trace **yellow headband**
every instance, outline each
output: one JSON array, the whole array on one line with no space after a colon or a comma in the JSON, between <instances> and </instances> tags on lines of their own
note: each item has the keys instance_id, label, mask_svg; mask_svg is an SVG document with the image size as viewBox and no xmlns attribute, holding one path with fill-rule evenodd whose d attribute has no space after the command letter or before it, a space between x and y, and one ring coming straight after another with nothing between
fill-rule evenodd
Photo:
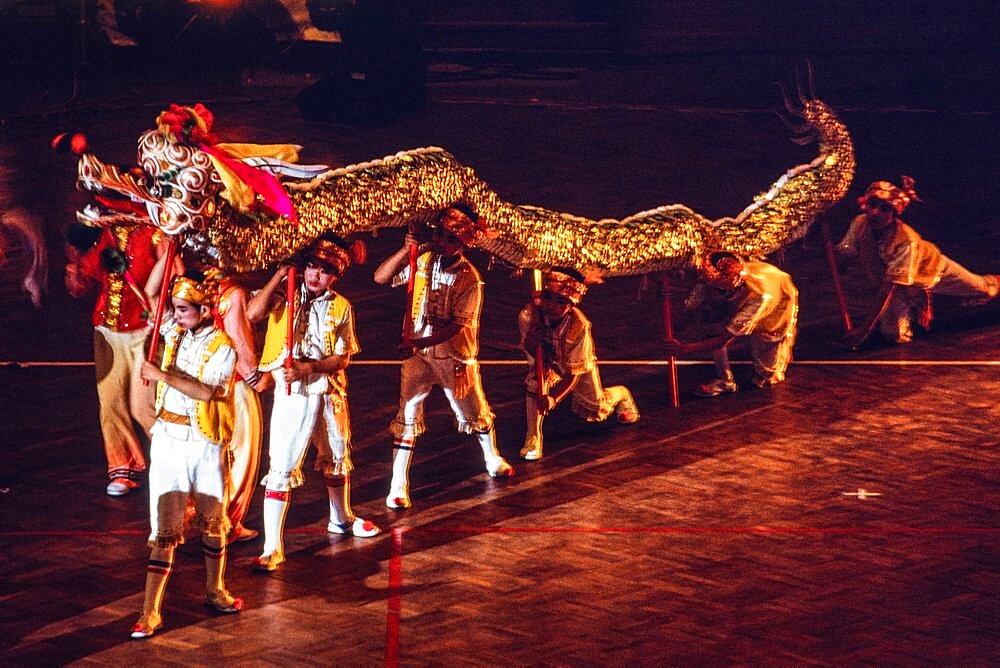
<instances>
[{"instance_id":1,"label":"yellow headband","mask_svg":"<svg viewBox=\"0 0 1000 668\"><path fill-rule=\"evenodd\" d=\"M171 290L172 296L197 305L210 306L212 299L212 291L210 286L205 283L199 282L185 276L178 276L173 279Z\"/></svg>"}]
</instances>

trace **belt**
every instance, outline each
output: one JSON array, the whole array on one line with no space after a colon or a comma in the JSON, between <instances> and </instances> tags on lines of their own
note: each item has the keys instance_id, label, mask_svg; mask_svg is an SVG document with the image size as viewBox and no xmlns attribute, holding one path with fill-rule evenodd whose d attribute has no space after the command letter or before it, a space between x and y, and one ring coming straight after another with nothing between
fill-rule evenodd
<instances>
[{"instance_id":1,"label":"belt","mask_svg":"<svg viewBox=\"0 0 1000 668\"><path fill-rule=\"evenodd\" d=\"M186 415L177 414L166 410L161 410L161 411L157 418L169 423L190 426L190 418Z\"/></svg>"}]
</instances>

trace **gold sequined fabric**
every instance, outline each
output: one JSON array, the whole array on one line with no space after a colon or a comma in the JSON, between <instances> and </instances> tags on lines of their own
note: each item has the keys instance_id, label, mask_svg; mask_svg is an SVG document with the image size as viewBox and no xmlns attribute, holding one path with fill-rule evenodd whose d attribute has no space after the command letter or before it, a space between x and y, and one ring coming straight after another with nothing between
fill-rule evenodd
<instances>
[{"instance_id":1,"label":"gold sequined fabric","mask_svg":"<svg viewBox=\"0 0 1000 668\"><path fill-rule=\"evenodd\" d=\"M283 218L251 220L222 203L211 225L190 242L213 250L221 268L240 272L258 269L288 257L326 230L345 235L405 224L412 219L428 218L436 211L456 201L466 201L498 236L484 241L481 247L509 264L521 268L573 267L585 273L596 269L603 276L621 276L688 267L705 247L720 248L751 257L763 257L804 234L816 215L845 195L854 174L853 146L848 131L824 103L812 100L805 105L804 117L818 132L820 154L815 160L787 172L737 217L711 221L679 203L663 206L619 220L595 220L526 205L518 206L507 202L445 150L433 147L400 153L385 159L338 169L307 183L286 184L299 215L298 226Z\"/></svg>"},{"instance_id":2,"label":"gold sequined fabric","mask_svg":"<svg viewBox=\"0 0 1000 668\"><path fill-rule=\"evenodd\" d=\"M547 269L554 266L572 267L586 275L625 276L694 266L695 259L708 248L726 250L745 256L762 258L805 234L816 215L844 196L853 178L855 165L852 142L844 125L823 102L815 100L804 103L802 115L818 137L819 155L809 163L791 169L735 217L712 221L680 204L665 205L621 219L596 220L505 201L473 172L441 148L431 147L402 152L380 159L326 172L309 181L284 182L298 216L298 225L283 217L242 214L213 193L208 196L218 205L211 217L179 235L183 244L226 272L244 272L263 269L300 251L326 230L345 236L432 218L438 210L463 200L495 234L481 240L480 247L516 268ZM101 164L93 159L80 183L99 182Z\"/></svg>"}]
</instances>

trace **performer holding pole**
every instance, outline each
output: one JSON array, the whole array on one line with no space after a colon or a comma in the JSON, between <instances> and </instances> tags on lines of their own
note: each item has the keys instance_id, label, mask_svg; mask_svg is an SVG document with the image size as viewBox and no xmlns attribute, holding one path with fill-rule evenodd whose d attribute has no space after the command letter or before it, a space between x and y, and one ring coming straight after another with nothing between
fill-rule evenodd
<instances>
[{"instance_id":1,"label":"performer holding pole","mask_svg":"<svg viewBox=\"0 0 1000 668\"><path fill-rule=\"evenodd\" d=\"M286 357L284 361L284 368L289 369L293 369L293 359L292 352L294 344L295 333L297 270L293 264L288 267L286 282L286 302L288 310L287 314L285 344L286 352ZM291 383L286 382L286 396L291 396Z\"/></svg>"},{"instance_id":2,"label":"performer holding pole","mask_svg":"<svg viewBox=\"0 0 1000 668\"><path fill-rule=\"evenodd\" d=\"M521 346L531 366L526 381L526 410L527 426L524 445L519 455L528 461L541 459L543 452L542 421L571 392L573 413L590 422L604 421L613 413L619 423L630 424L639 420L639 413L630 391L624 386L603 387L597 366L590 322L577 306L587 290L583 275L571 268L557 267L545 272L533 303L524 307L519 316Z\"/></svg>"},{"instance_id":3,"label":"performer holding pole","mask_svg":"<svg viewBox=\"0 0 1000 668\"><path fill-rule=\"evenodd\" d=\"M846 258L858 260L873 283L880 286L876 310L865 318L864 324L849 332L843 342L855 349L859 348L877 326L888 342L907 343L913 339L913 321L915 316L920 327L929 328L933 315L931 294L942 294L963 298L965 306L981 305L997 297L1000 292L1000 274L975 274L943 254L937 246L923 238L900 218L911 202L919 202L912 177L902 176L902 188L887 181L875 181L857 201L862 212L853 219L845 235L835 249Z\"/></svg>"},{"instance_id":4,"label":"performer holding pole","mask_svg":"<svg viewBox=\"0 0 1000 668\"><path fill-rule=\"evenodd\" d=\"M668 342L674 341L670 296L669 278L667 273L661 273L661 284L662 288L665 337ZM668 358L668 365L671 388L671 395L672 407L679 408L679 401L678 380L676 366L676 356L670 355Z\"/></svg>"},{"instance_id":5,"label":"performer holding pole","mask_svg":"<svg viewBox=\"0 0 1000 668\"><path fill-rule=\"evenodd\" d=\"M539 406L543 405L543 399L546 393L544 364L542 342L540 337L535 347L534 364L536 379L536 398ZM536 322L541 322L543 317L541 306L542 276L541 270L535 269L533 272L533 282L534 288L533 301L535 312Z\"/></svg>"},{"instance_id":6,"label":"performer holding pole","mask_svg":"<svg viewBox=\"0 0 1000 668\"><path fill-rule=\"evenodd\" d=\"M494 414L485 398L477 359L479 324L483 300L483 281L477 269L464 257L464 250L489 237L491 232L467 204L459 202L439 212L433 224L430 245L417 256L415 273L411 270L409 249L417 243L412 234L407 234L405 245L380 264L374 275L375 282L381 285L408 286L413 276L413 302L408 317L412 317L412 333L400 347L404 358L401 370L399 411L390 428L393 438L393 473L386 505L390 508L405 508L411 505L409 494L409 469L416 440L424 431L423 402L436 384L442 388L454 413L459 432L474 434L481 448L487 473L494 478L511 476L515 471L498 452L493 424Z\"/></svg>"}]
</instances>

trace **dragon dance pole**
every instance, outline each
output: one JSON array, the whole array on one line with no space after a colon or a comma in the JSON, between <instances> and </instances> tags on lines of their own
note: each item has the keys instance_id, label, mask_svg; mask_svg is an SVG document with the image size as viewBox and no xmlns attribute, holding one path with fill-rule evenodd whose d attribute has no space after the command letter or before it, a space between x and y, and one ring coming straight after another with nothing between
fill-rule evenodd
<instances>
[{"instance_id":1,"label":"dragon dance pole","mask_svg":"<svg viewBox=\"0 0 1000 668\"><path fill-rule=\"evenodd\" d=\"M417 245L411 245L408 249L408 264L407 301L407 308L404 315L403 334L403 343L407 343L413 338L413 322L414 290L417 267L417 261L419 249Z\"/></svg>"},{"instance_id":2,"label":"dragon dance pole","mask_svg":"<svg viewBox=\"0 0 1000 668\"><path fill-rule=\"evenodd\" d=\"M536 403L540 411L542 399L545 395L546 391L544 384L545 376L543 358L543 350L541 338L536 346L534 358L535 363L536 385ZM533 284L534 290L533 301L537 322L541 324L543 317L540 304L540 296L542 288L542 272L536 268L533 272Z\"/></svg>"},{"instance_id":3,"label":"dragon dance pole","mask_svg":"<svg viewBox=\"0 0 1000 668\"><path fill-rule=\"evenodd\" d=\"M827 261L831 272L833 285L845 328L845 333L849 333L853 328L838 270L832 242L830 234L829 224L824 221L821 226Z\"/></svg>"},{"instance_id":4,"label":"dragon dance pole","mask_svg":"<svg viewBox=\"0 0 1000 668\"><path fill-rule=\"evenodd\" d=\"M664 271L661 275L661 281L663 301L663 310L665 333L666 340L670 342L674 341L674 334L673 330L669 287L670 287L668 274ZM678 380L676 366L676 357L672 355L668 357L669 379L670 377L672 407L679 408L679 401Z\"/></svg>"},{"instance_id":5,"label":"dragon dance pole","mask_svg":"<svg viewBox=\"0 0 1000 668\"><path fill-rule=\"evenodd\" d=\"M286 349L287 353L284 363L284 367L290 369L293 365L293 355L296 307L297 270L295 266L290 266L286 278L286 298L287 312L286 335ZM291 395L291 383L286 383L286 395Z\"/></svg>"},{"instance_id":6,"label":"dragon dance pole","mask_svg":"<svg viewBox=\"0 0 1000 668\"><path fill-rule=\"evenodd\" d=\"M167 242L166 256L159 298L155 314L147 359L150 363L154 363L160 335L160 328L165 304L170 295L170 285L177 248L175 239L171 238ZM144 380L144 385L148 386L148 380Z\"/></svg>"}]
</instances>

